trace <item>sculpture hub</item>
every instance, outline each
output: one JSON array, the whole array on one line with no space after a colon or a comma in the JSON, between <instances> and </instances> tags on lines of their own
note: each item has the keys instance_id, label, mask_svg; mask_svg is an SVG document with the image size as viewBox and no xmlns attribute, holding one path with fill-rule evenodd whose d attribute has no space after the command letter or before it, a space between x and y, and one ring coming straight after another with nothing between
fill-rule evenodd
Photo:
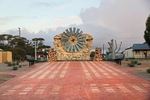
<instances>
[{"instance_id":1,"label":"sculpture hub","mask_svg":"<svg viewBox=\"0 0 150 100\"><path fill-rule=\"evenodd\" d=\"M68 41L71 45L75 45L79 42L78 41L77 37L73 36L70 36L68 40Z\"/></svg>"}]
</instances>

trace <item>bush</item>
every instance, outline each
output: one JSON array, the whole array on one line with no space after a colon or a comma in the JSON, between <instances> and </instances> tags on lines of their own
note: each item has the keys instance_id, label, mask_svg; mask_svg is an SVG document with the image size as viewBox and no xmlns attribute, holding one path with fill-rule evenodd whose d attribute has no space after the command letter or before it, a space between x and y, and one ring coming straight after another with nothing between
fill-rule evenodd
<instances>
[{"instance_id":1,"label":"bush","mask_svg":"<svg viewBox=\"0 0 150 100\"><path fill-rule=\"evenodd\" d=\"M128 63L128 66L131 67L135 67L135 64L133 63Z\"/></svg>"},{"instance_id":2,"label":"bush","mask_svg":"<svg viewBox=\"0 0 150 100\"><path fill-rule=\"evenodd\" d=\"M17 60L16 65L19 65L19 62Z\"/></svg>"},{"instance_id":3,"label":"bush","mask_svg":"<svg viewBox=\"0 0 150 100\"><path fill-rule=\"evenodd\" d=\"M17 66L13 66L13 70L17 70L19 68Z\"/></svg>"},{"instance_id":4,"label":"bush","mask_svg":"<svg viewBox=\"0 0 150 100\"><path fill-rule=\"evenodd\" d=\"M12 66L12 64L13 63L9 62L8 61L7 66Z\"/></svg>"},{"instance_id":5,"label":"bush","mask_svg":"<svg viewBox=\"0 0 150 100\"><path fill-rule=\"evenodd\" d=\"M3 63L7 64L10 62L7 61Z\"/></svg>"},{"instance_id":6,"label":"bush","mask_svg":"<svg viewBox=\"0 0 150 100\"><path fill-rule=\"evenodd\" d=\"M150 68L146 70L148 74L149 73L150 73Z\"/></svg>"},{"instance_id":7,"label":"bush","mask_svg":"<svg viewBox=\"0 0 150 100\"><path fill-rule=\"evenodd\" d=\"M14 62L11 64L14 66L17 64Z\"/></svg>"},{"instance_id":8,"label":"bush","mask_svg":"<svg viewBox=\"0 0 150 100\"><path fill-rule=\"evenodd\" d=\"M137 61L131 61L131 63L136 64L139 62Z\"/></svg>"},{"instance_id":9,"label":"bush","mask_svg":"<svg viewBox=\"0 0 150 100\"><path fill-rule=\"evenodd\" d=\"M19 65L19 69L20 68L23 66Z\"/></svg>"},{"instance_id":10,"label":"bush","mask_svg":"<svg viewBox=\"0 0 150 100\"><path fill-rule=\"evenodd\" d=\"M137 63L137 65L142 65L142 63Z\"/></svg>"}]
</instances>

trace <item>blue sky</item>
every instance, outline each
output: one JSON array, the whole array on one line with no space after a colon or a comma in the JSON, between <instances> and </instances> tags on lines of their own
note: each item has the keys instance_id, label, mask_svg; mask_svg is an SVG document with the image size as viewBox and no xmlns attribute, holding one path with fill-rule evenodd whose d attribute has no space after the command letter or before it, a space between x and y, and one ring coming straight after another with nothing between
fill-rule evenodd
<instances>
[{"instance_id":1,"label":"blue sky","mask_svg":"<svg viewBox=\"0 0 150 100\"><path fill-rule=\"evenodd\" d=\"M21 29L21 35L27 39L31 39L37 37L41 37L45 39L45 44L49 45L53 48L53 37L58 34L62 33L66 29L72 27L76 27L81 29L85 33L92 35L94 39L93 44L93 49L96 47L102 47L105 43L105 48L108 49L108 43L111 39L115 39L118 44L122 41L122 51L126 48L130 47L135 43L141 43L145 42L143 37L145 28L145 24L146 20L150 13L150 0L0 0L0 34L7 34L18 35L18 27L22 28Z\"/></svg>"}]
</instances>

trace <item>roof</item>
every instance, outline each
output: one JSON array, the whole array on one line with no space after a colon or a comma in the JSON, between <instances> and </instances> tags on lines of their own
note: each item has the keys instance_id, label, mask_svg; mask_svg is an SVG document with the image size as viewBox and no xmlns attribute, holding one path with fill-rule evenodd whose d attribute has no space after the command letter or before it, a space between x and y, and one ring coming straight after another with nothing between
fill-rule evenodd
<instances>
[{"instance_id":1,"label":"roof","mask_svg":"<svg viewBox=\"0 0 150 100\"><path fill-rule=\"evenodd\" d=\"M150 50L150 46L147 46L149 45L145 43L143 44L134 44L132 47L133 50Z\"/></svg>"},{"instance_id":2,"label":"roof","mask_svg":"<svg viewBox=\"0 0 150 100\"><path fill-rule=\"evenodd\" d=\"M132 47L128 47L130 48L126 48L125 50L132 49Z\"/></svg>"}]
</instances>

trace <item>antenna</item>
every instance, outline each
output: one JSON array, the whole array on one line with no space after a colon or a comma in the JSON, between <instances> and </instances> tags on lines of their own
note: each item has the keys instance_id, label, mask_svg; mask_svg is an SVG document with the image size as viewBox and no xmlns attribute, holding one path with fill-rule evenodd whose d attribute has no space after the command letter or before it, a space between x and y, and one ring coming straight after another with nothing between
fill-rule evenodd
<instances>
[{"instance_id":1,"label":"antenna","mask_svg":"<svg viewBox=\"0 0 150 100\"><path fill-rule=\"evenodd\" d=\"M18 27L19 33L19 37L21 37L21 28Z\"/></svg>"}]
</instances>

